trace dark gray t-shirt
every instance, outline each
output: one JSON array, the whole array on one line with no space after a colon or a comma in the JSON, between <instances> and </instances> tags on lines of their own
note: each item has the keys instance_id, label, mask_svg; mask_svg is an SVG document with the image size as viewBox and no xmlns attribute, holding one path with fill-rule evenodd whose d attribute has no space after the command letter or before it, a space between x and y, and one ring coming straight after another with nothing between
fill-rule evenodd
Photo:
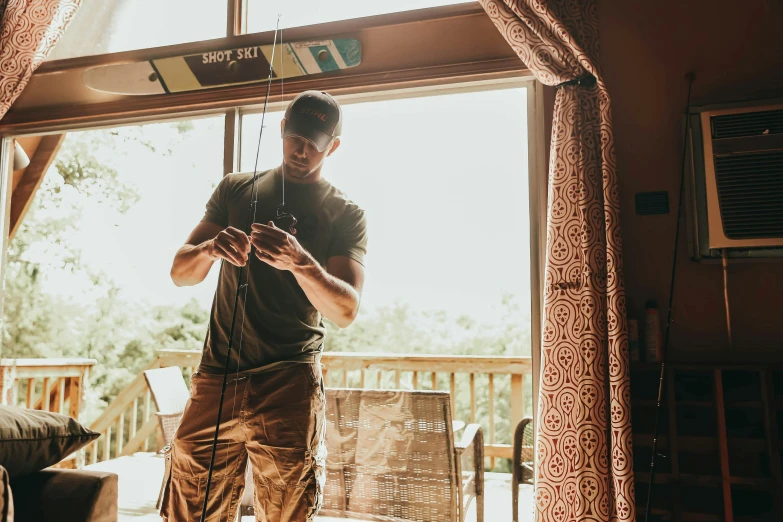
<instances>
[{"instance_id":1,"label":"dark gray t-shirt","mask_svg":"<svg viewBox=\"0 0 783 522\"><path fill-rule=\"evenodd\" d=\"M290 271L280 271L259 260L253 254L246 268L249 272L246 308L239 299L229 372L245 371L319 352L322 348L326 332L321 315L312 305ZM328 257L346 256L362 264L366 253L367 235L365 212L326 180L310 184L285 183L285 210L298 219L295 236L301 245L325 268ZM206 373L223 373L237 285L240 268L224 261L221 268L199 371ZM246 232L252 182L252 172L225 175L207 204L204 220L226 227L231 226ZM279 168L259 174L256 183L257 198L256 223L274 221L276 209L282 200L282 182ZM288 232L287 223L276 225Z\"/></svg>"}]
</instances>

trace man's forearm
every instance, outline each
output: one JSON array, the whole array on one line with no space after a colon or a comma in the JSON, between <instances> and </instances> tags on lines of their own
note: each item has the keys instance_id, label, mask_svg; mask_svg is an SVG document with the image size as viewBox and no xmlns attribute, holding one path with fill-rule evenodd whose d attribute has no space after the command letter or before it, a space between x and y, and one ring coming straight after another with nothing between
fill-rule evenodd
<instances>
[{"instance_id":1,"label":"man's forearm","mask_svg":"<svg viewBox=\"0 0 783 522\"><path fill-rule=\"evenodd\" d=\"M191 286L202 282L208 274L210 269L216 258L211 254L209 246L210 240L197 245L191 245L187 244L180 248L175 256L171 271L171 277L176 286Z\"/></svg>"},{"instance_id":2,"label":"man's forearm","mask_svg":"<svg viewBox=\"0 0 783 522\"><path fill-rule=\"evenodd\" d=\"M342 328L346 327L352 323L358 311L360 298L358 292L349 284L330 274L314 260L308 256L308 261L292 271L300 286L312 304L322 315Z\"/></svg>"}]
</instances>

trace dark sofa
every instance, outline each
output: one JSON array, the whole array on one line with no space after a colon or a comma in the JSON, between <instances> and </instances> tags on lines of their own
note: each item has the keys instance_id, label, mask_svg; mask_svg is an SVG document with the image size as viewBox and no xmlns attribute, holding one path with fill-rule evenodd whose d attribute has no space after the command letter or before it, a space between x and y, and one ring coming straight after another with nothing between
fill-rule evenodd
<instances>
[{"instance_id":1,"label":"dark sofa","mask_svg":"<svg viewBox=\"0 0 783 522\"><path fill-rule=\"evenodd\" d=\"M118 518L118 478L116 474L99 471L73 470L49 468L29 475L11 480L9 484L4 468L0 467L0 473L5 479L0 487L10 490L10 496L5 491L0 502L0 522L6 522L7 507L8 499L13 498L13 522L116 522Z\"/></svg>"}]
</instances>

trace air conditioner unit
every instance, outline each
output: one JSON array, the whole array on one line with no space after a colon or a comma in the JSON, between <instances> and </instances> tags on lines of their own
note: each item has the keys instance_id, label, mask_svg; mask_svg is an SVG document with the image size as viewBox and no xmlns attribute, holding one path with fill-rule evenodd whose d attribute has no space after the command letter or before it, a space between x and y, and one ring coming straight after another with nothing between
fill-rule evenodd
<instances>
[{"instance_id":1,"label":"air conditioner unit","mask_svg":"<svg viewBox=\"0 0 783 522\"><path fill-rule=\"evenodd\" d=\"M716 106L691 109L690 118L691 181L690 192L693 255L697 259L720 258L724 248L730 257L783 257L783 101L728 106Z\"/></svg>"}]
</instances>

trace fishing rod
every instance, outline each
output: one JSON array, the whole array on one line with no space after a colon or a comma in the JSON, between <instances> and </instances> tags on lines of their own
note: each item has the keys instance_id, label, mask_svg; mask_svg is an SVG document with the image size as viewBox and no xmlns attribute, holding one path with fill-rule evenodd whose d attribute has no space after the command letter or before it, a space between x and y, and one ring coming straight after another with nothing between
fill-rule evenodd
<instances>
[{"instance_id":1,"label":"fishing rod","mask_svg":"<svg viewBox=\"0 0 783 522\"><path fill-rule=\"evenodd\" d=\"M225 393L227 385L230 360L236 323L238 305L241 294L243 305L243 325L244 323L244 310L247 299L247 290L249 278L249 265L252 258L253 248L251 243L251 249L246 265L241 267L238 276L230 330L222 383L221 392L213 441L200 522L206 522L208 502L209 495L211 490L211 482L217 449ZM250 204L247 222L244 230L249 237L251 230L251 226L255 219L257 202L256 183L258 175L258 160L265 119L271 88L274 66L273 66L281 15L278 16L269 66L269 74L267 82L267 89L264 102L255 163L251 189ZM243 284L243 274L246 278Z\"/></svg>"},{"instance_id":2,"label":"fishing rod","mask_svg":"<svg viewBox=\"0 0 783 522\"><path fill-rule=\"evenodd\" d=\"M680 182L678 200L678 208L675 233L668 305L668 312L661 361L660 375L656 409L648 489L645 512L645 522L650 522L651 506L655 473L655 464L660 423L661 404L664 385L665 369L668 355L672 318L673 299L675 284L676 267L678 255L678 247L682 216L687 150L690 124L691 89L694 79L694 74L690 71L686 76L688 83L687 100L685 113L686 117L685 133L683 141Z\"/></svg>"}]
</instances>

